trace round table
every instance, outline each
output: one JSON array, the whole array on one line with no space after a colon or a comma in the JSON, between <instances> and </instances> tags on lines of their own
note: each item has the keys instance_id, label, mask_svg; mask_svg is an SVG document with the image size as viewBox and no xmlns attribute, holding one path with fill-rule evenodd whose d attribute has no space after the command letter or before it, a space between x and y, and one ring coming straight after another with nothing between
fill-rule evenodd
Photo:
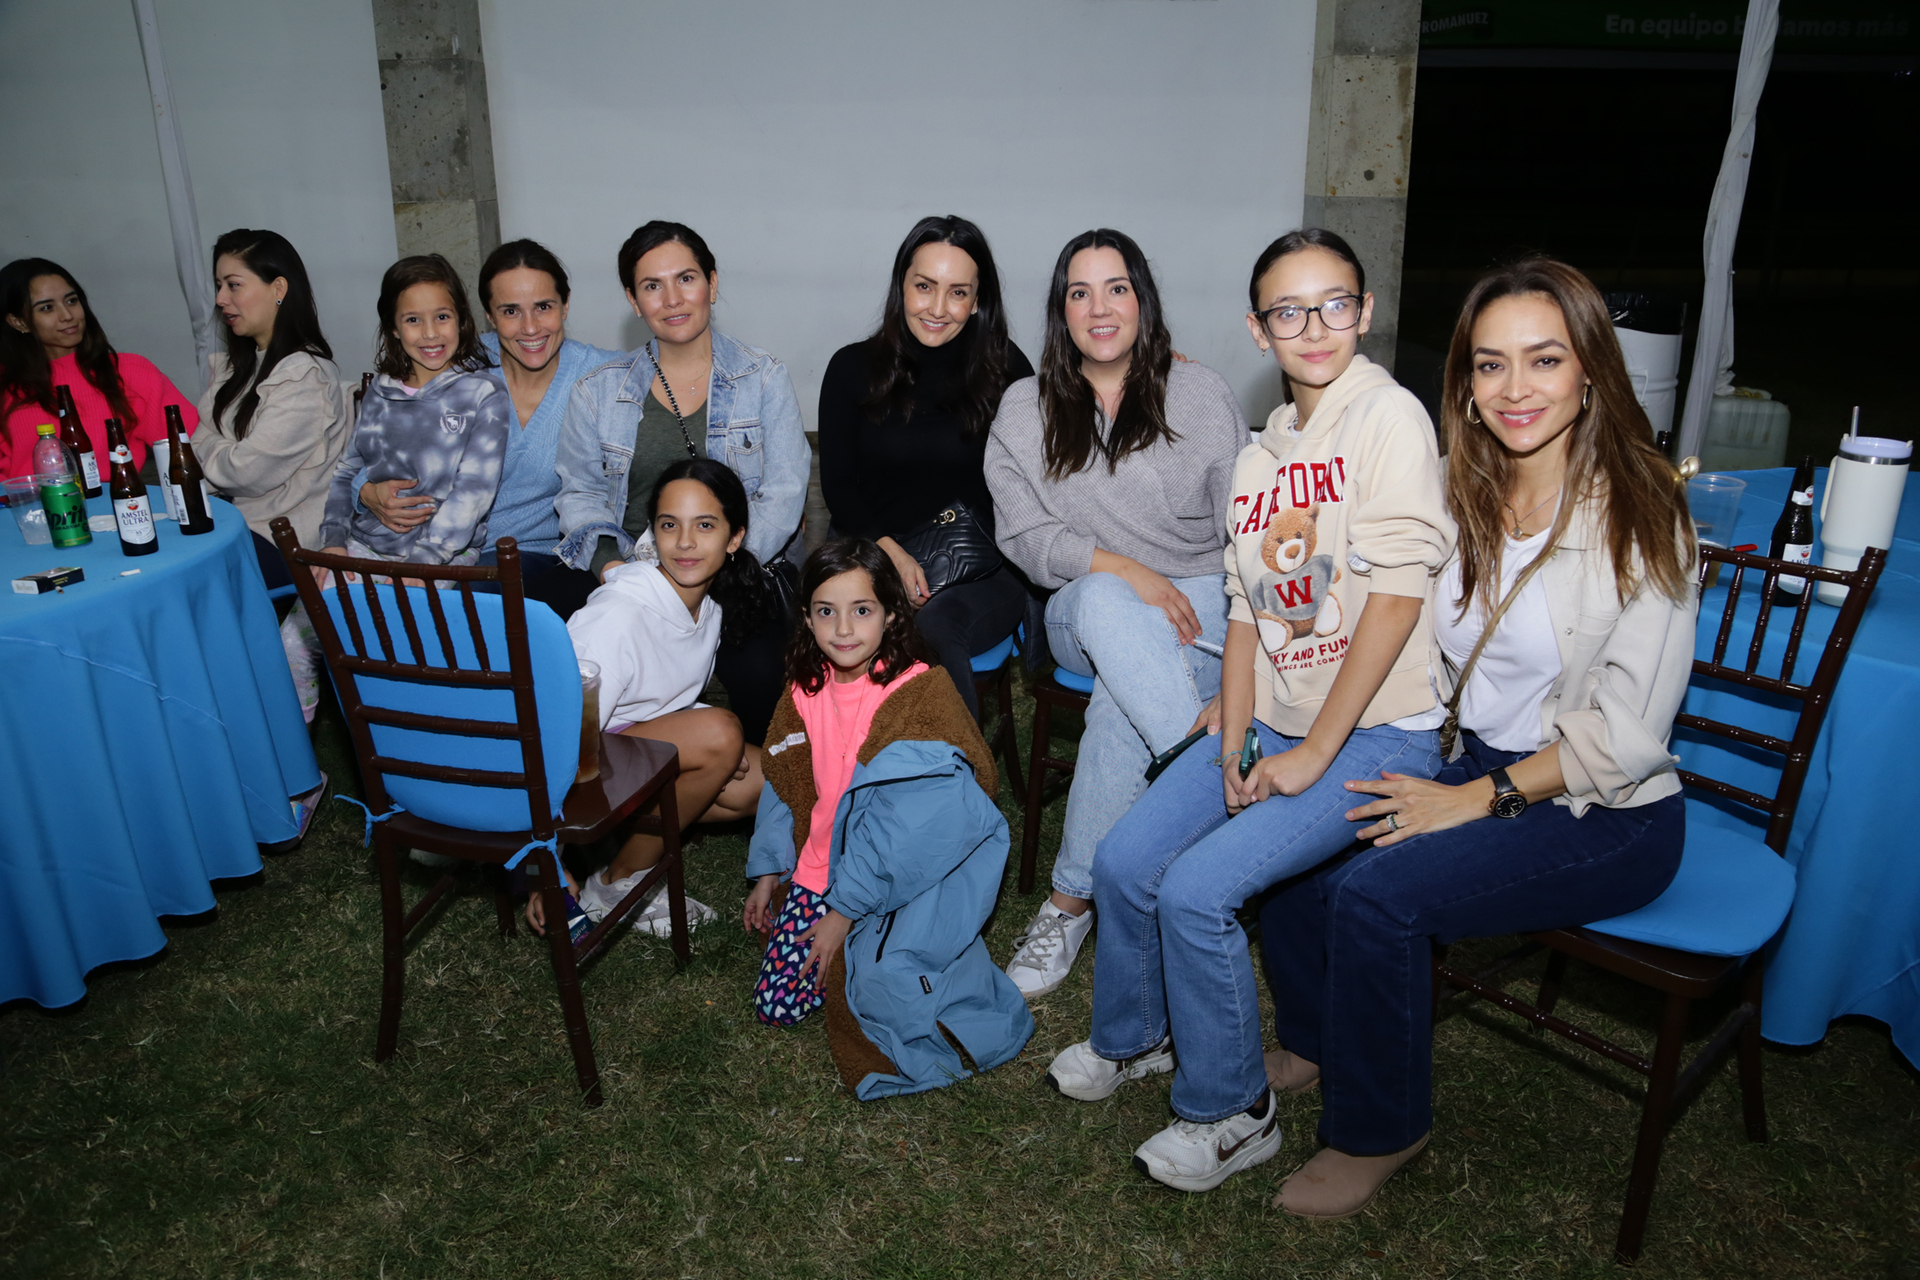
<instances>
[{"instance_id":1,"label":"round table","mask_svg":"<svg viewBox=\"0 0 1920 1280\"><path fill-rule=\"evenodd\" d=\"M313 790L321 778L246 523L231 504L209 498L215 531L188 539L171 521L157 520L158 552L126 558L115 533L95 531L92 544L72 549L26 544L11 513L0 514L0 573L10 584L0 599L0 838L0 1002L24 998L55 1008L84 997L86 973L102 963L150 956L167 945L157 917L203 913L215 904L209 881L260 871L260 847L297 835L289 798ZM86 579L60 592L34 596L11 593L11 579L60 566L79 566ZM87 503L92 516L110 513L105 496Z\"/></svg>"},{"instance_id":2,"label":"round table","mask_svg":"<svg viewBox=\"0 0 1920 1280\"><path fill-rule=\"evenodd\" d=\"M1842 674L1810 765L1785 855L1798 877L1794 909L1770 951L1763 1008L1763 1034L1778 1043L1811 1044L1824 1038L1830 1020L1853 1013L1888 1022L1895 1042L1911 1060L1920 1061L1920 828L1909 809L1904 748L1920 718L1920 484L1909 482L1886 566ZM1686 698L1685 710L1769 733L1790 734L1793 710L1784 703L1696 679ZM1780 777L1776 766L1703 736L1676 729L1672 748L1688 768L1769 794ZM1736 543L1755 543L1764 551L1790 488L1791 469L1734 473L1747 482L1735 528ZM1817 601L1812 607L1795 674L1809 680L1839 611ZM1709 657L1731 577L1726 570L1703 597L1696 656ZM1729 653L1744 657L1758 609L1757 587L1745 587ZM1787 621L1776 609L1760 671L1779 673ZM1698 802L1689 804L1689 820L1734 825L1748 820L1722 809ZM1814 509L1817 523L1828 474L1819 469Z\"/></svg>"}]
</instances>

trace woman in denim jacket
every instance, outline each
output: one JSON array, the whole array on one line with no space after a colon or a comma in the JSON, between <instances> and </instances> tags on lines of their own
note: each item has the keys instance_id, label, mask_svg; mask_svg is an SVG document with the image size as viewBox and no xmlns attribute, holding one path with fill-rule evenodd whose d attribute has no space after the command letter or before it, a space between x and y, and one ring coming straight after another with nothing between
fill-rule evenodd
<instances>
[{"instance_id":1,"label":"woman in denim jacket","mask_svg":"<svg viewBox=\"0 0 1920 1280\"><path fill-rule=\"evenodd\" d=\"M645 497L660 472L675 459L704 455L729 466L741 479L751 506L748 549L769 566L779 560L798 534L812 457L790 375L777 359L713 329L710 310L717 295L717 263L702 237L684 225L656 220L637 229L619 251L619 270L631 304L655 336L643 348L580 379L572 391L557 450L560 567L543 582L537 594L565 618L584 602L611 563L655 558L645 522ZM749 637L721 646L715 669L750 742L759 743L782 688L783 647L789 620L780 616Z\"/></svg>"}]
</instances>

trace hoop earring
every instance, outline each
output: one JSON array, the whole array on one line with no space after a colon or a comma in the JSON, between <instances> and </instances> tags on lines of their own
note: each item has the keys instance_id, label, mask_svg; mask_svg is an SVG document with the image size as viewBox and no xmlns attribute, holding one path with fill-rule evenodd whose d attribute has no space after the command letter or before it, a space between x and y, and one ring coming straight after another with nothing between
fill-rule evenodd
<instances>
[{"instance_id":1,"label":"hoop earring","mask_svg":"<svg viewBox=\"0 0 1920 1280\"><path fill-rule=\"evenodd\" d=\"M1470 396L1465 415L1468 422L1474 425L1484 425L1483 419L1478 414L1476 401Z\"/></svg>"},{"instance_id":2,"label":"hoop earring","mask_svg":"<svg viewBox=\"0 0 1920 1280\"><path fill-rule=\"evenodd\" d=\"M1589 409L1592 385L1590 382L1584 385L1581 403L1581 407L1583 412Z\"/></svg>"}]
</instances>

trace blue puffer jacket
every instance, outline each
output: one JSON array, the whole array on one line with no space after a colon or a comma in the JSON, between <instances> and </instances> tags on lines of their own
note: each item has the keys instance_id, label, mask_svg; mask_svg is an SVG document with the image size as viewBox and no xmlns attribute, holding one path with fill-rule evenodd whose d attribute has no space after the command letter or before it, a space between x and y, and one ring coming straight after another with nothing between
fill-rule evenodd
<instances>
[{"instance_id":1,"label":"blue puffer jacket","mask_svg":"<svg viewBox=\"0 0 1920 1280\"><path fill-rule=\"evenodd\" d=\"M896 1065L897 1074L874 1071L854 1086L860 1100L937 1088L1013 1059L1035 1029L1026 1001L989 954L981 932L994 905L1009 849L1008 823L977 780L967 752L947 741L897 738L858 764L835 812L827 899L830 907L855 921L844 946L847 1004L868 1040ZM796 858L793 810L772 782L782 771L771 763L749 852L747 875L791 875ZM922 683L957 706L983 757L986 749L945 673L937 668L914 679L882 708ZM790 694L775 715L775 731L793 712Z\"/></svg>"}]
</instances>

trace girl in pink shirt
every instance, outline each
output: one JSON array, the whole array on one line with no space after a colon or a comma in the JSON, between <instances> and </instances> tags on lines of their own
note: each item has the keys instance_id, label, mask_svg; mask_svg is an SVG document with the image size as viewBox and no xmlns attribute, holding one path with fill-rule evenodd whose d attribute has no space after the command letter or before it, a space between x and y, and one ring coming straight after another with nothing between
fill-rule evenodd
<instances>
[{"instance_id":1,"label":"girl in pink shirt","mask_svg":"<svg viewBox=\"0 0 1920 1280\"><path fill-rule=\"evenodd\" d=\"M0 267L0 309L6 320L0 327L0 477L26 473L38 424L58 421L55 386L69 387L81 422L100 460L109 456L105 423L109 417L120 419L137 468L144 464L150 445L166 440L165 405L179 405L185 430L190 434L199 421L196 406L145 357L115 351L89 308L84 290L64 268L44 258L25 258Z\"/></svg>"},{"instance_id":2,"label":"girl in pink shirt","mask_svg":"<svg viewBox=\"0 0 1920 1280\"><path fill-rule=\"evenodd\" d=\"M825 545L810 556L802 576L809 603L787 654L790 686L777 708L773 723L788 728L796 716L801 729L777 741L770 735L766 749L776 757L788 750L805 751L808 777L794 779L796 794L785 798L795 812L811 803L789 890L782 905L772 902L782 876L761 874L743 908L744 926L771 935L754 999L761 1021L788 1026L820 1006L825 967L854 922L829 909L826 897L835 816L882 703L930 668L923 658L904 584L884 553L865 541L847 540ZM774 775L791 772L784 761Z\"/></svg>"}]
</instances>

